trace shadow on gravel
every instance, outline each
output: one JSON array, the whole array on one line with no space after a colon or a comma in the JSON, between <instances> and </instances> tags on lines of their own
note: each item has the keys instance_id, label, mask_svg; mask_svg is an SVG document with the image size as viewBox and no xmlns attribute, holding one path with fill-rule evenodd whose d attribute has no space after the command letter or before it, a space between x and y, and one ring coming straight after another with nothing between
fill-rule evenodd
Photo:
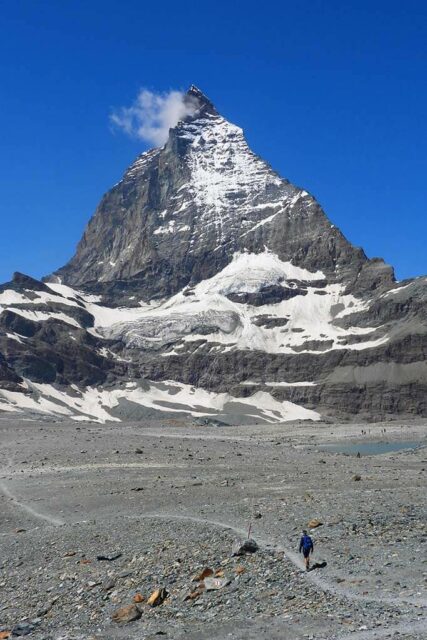
<instances>
[{"instance_id":1,"label":"shadow on gravel","mask_svg":"<svg viewBox=\"0 0 427 640\"><path fill-rule=\"evenodd\" d=\"M309 571L313 571L317 569L321 569L327 566L327 562L325 561L320 561L322 562L317 562L312 565L309 570Z\"/></svg>"}]
</instances>

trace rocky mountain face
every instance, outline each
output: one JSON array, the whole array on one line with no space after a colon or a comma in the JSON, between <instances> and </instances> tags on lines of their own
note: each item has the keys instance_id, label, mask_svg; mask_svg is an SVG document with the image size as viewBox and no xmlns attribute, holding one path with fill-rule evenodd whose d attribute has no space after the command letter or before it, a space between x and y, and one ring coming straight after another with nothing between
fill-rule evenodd
<instances>
[{"instance_id":1,"label":"rocky mountain face","mask_svg":"<svg viewBox=\"0 0 427 640\"><path fill-rule=\"evenodd\" d=\"M192 86L185 97L194 112L171 129L166 145L142 154L102 199L70 262L42 283L20 273L0 288L0 411L41 411L47 414L104 420L183 412L197 417L214 416L224 421L317 419L322 415L361 415L365 418L397 414L426 414L427 366L427 278L395 283L393 270L380 259L369 260L361 249L354 247L330 221L312 195L283 179L249 149L241 129L225 120L198 89Z\"/></svg>"}]
</instances>

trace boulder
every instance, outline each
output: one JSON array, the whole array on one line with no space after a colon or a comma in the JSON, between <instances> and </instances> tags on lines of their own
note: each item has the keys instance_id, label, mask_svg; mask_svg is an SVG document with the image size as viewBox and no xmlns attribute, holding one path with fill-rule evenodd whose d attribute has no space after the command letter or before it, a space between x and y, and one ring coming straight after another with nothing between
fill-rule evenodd
<instances>
[{"instance_id":1,"label":"boulder","mask_svg":"<svg viewBox=\"0 0 427 640\"><path fill-rule=\"evenodd\" d=\"M139 608L134 604L129 605L125 606L118 609L112 614L112 618L116 623L125 624L139 619L142 614Z\"/></svg>"},{"instance_id":2,"label":"boulder","mask_svg":"<svg viewBox=\"0 0 427 640\"><path fill-rule=\"evenodd\" d=\"M12 636L25 636L31 634L34 629L34 625L31 624L26 622L22 622L15 626L12 630Z\"/></svg>"},{"instance_id":3,"label":"boulder","mask_svg":"<svg viewBox=\"0 0 427 640\"><path fill-rule=\"evenodd\" d=\"M150 596L147 601L147 604L151 606L151 607L155 607L158 606L163 603L166 598L168 597L168 593L166 589L163 587L154 591Z\"/></svg>"},{"instance_id":4,"label":"boulder","mask_svg":"<svg viewBox=\"0 0 427 640\"><path fill-rule=\"evenodd\" d=\"M313 529L323 525L323 523L319 520L315 518L313 519L311 519L307 524L307 526L311 529Z\"/></svg>"},{"instance_id":5,"label":"boulder","mask_svg":"<svg viewBox=\"0 0 427 640\"><path fill-rule=\"evenodd\" d=\"M195 575L192 579L192 581L196 582L200 582L204 580L207 577L212 576L214 572L211 568L207 567L205 567L200 573Z\"/></svg>"},{"instance_id":6,"label":"boulder","mask_svg":"<svg viewBox=\"0 0 427 640\"><path fill-rule=\"evenodd\" d=\"M258 551L259 547L255 540L251 538L249 538L243 541L236 539L232 546L232 556L239 556L247 554L254 553Z\"/></svg>"},{"instance_id":7,"label":"boulder","mask_svg":"<svg viewBox=\"0 0 427 640\"><path fill-rule=\"evenodd\" d=\"M219 590L223 588L230 583L230 579L223 577L217 577L219 578L211 577L207 577L204 581L204 586L206 590L206 591Z\"/></svg>"},{"instance_id":8,"label":"boulder","mask_svg":"<svg viewBox=\"0 0 427 640\"><path fill-rule=\"evenodd\" d=\"M135 594L133 598L134 603L140 603L144 601L145 600L144 596L140 593L139 592Z\"/></svg>"}]
</instances>

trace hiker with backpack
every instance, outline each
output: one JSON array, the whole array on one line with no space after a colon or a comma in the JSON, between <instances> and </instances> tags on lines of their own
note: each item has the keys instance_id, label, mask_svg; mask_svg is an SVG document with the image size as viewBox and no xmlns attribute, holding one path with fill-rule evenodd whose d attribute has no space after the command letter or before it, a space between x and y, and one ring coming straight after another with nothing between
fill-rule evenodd
<instances>
[{"instance_id":1,"label":"hiker with backpack","mask_svg":"<svg viewBox=\"0 0 427 640\"><path fill-rule=\"evenodd\" d=\"M302 551L305 561L306 572L310 570L310 553L313 553L314 549L313 539L308 535L307 530L303 530L302 536L300 541L299 550L300 554Z\"/></svg>"}]
</instances>

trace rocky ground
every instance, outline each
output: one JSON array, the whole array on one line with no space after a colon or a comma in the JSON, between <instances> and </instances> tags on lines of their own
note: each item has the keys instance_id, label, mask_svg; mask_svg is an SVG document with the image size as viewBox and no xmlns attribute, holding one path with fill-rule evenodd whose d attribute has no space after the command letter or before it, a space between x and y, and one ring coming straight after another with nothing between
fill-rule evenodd
<instances>
[{"instance_id":1,"label":"rocky ground","mask_svg":"<svg viewBox=\"0 0 427 640\"><path fill-rule=\"evenodd\" d=\"M0 419L0 638L27 636L36 640L143 639L161 637L193 640L215 638L315 640L392 638L419 640L426 637L427 622L426 507L426 421L363 425L302 424L225 427L192 424L190 420L101 425L88 423L20 421L6 417ZM322 450L325 443L394 442L412 441L417 448L379 455L349 455ZM311 530L315 543L314 569L306 574L296 551L301 529L314 519L322 523ZM232 557L233 541L247 537L249 527L260 548L254 553Z\"/></svg>"}]
</instances>

